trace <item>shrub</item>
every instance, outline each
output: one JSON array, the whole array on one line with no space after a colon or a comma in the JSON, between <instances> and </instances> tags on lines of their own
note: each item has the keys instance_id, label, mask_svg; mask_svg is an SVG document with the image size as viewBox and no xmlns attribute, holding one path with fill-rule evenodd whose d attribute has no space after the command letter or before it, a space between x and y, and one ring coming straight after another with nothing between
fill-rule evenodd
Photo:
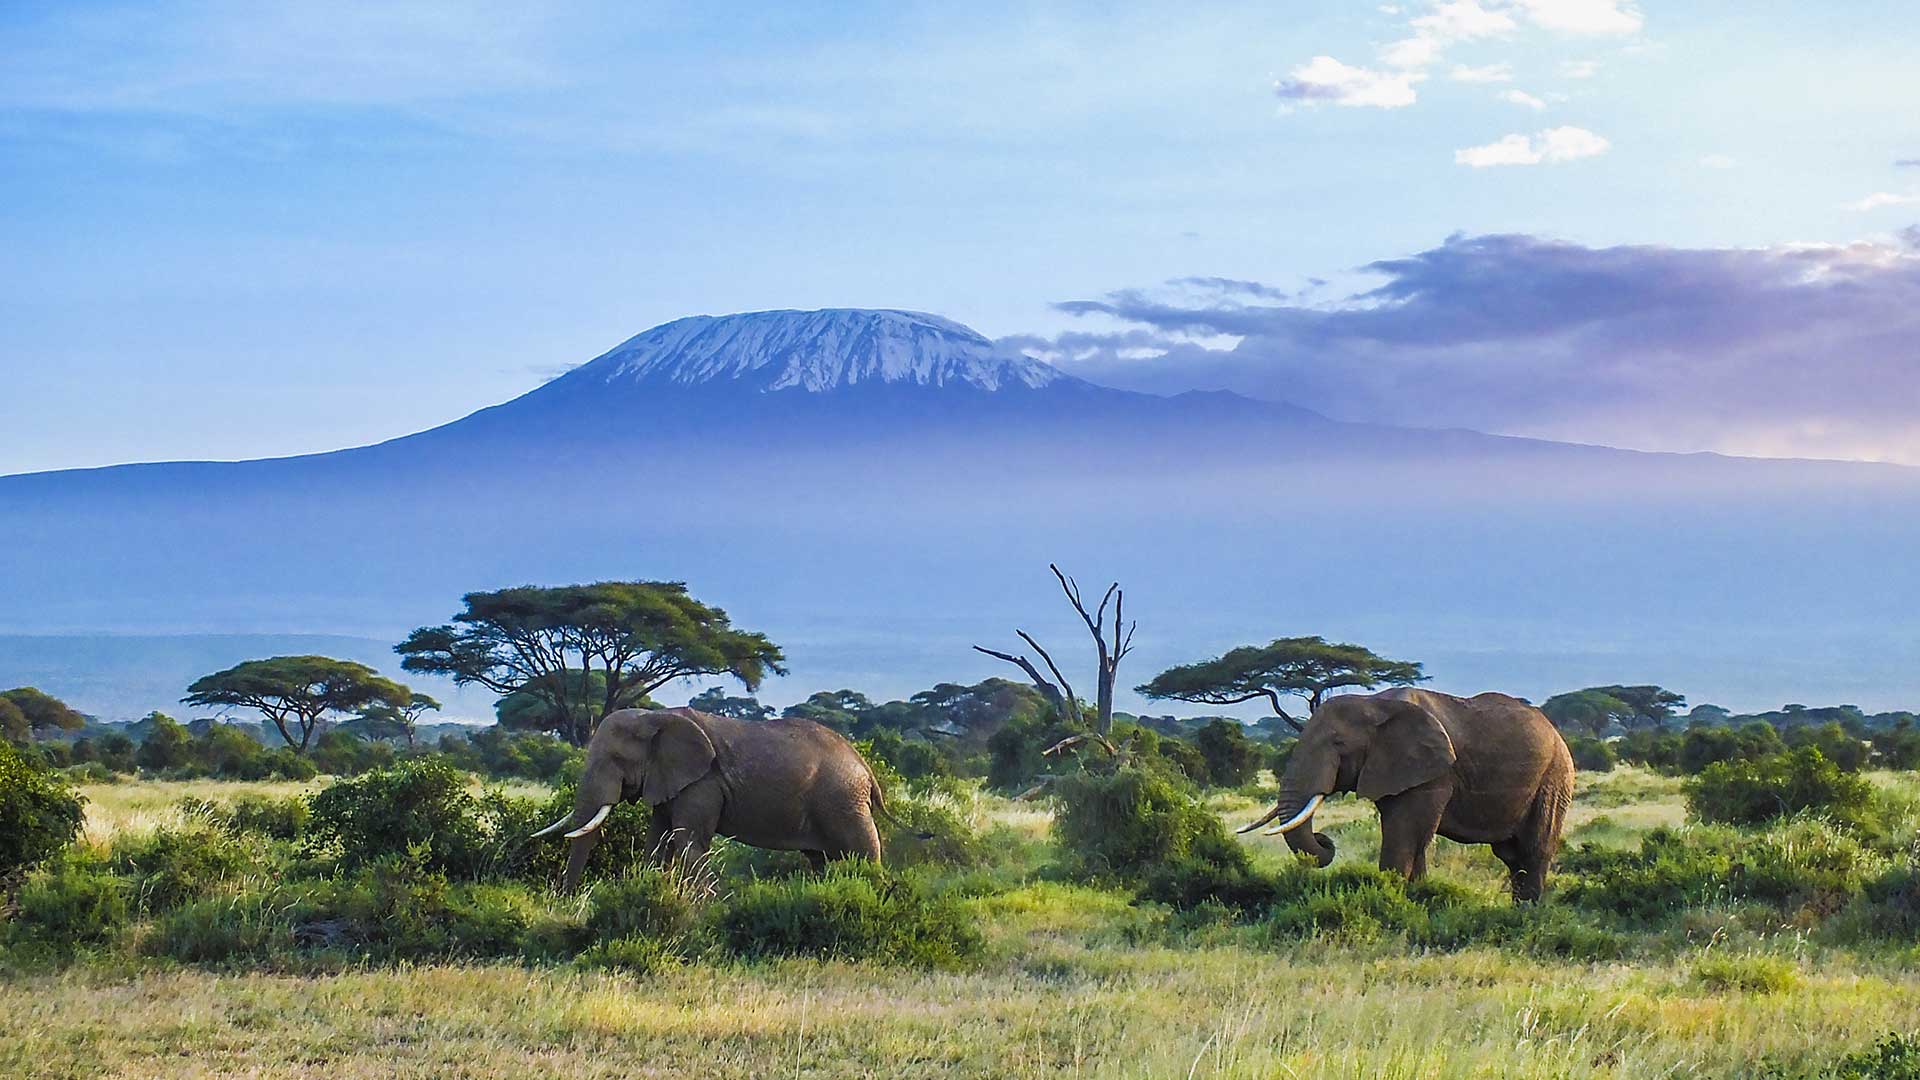
<instances>
[{"instance_id":1,"label":"shrub","mask_svg":"<svg viewBox=\"0 0 1920 1080\"><path fill-rule=\"evenodd\" d=\"M146 834L125 834L115 839L108 864L109 868L132 881L136 905L141 911L161 912L207 895L256 867L256 849L204 818L183 828L163 827Z\"/></svg>"},{"instance_id":2,"label":"shrub","mask_svg":"<svg viewBox=\"0 0 1920 1080\"><path fill-rule=\"evenodd\" d=\"M127 881L102 871L97 865L70 857L62 859L27 877L16 897L15 932L23 932L31 939L59 946L95 944L109 940L129 919L131 890Z\"/></svg>"},{"instance_id":3,"label":"shrub","mask_svg":"<svg viewBox=\"0 0 1920 1080\"><path fill-rule=\"evenodd\" d=\"M1690 729L1681 739L1677 765L1679 771L1691 775L1697 774L1710 765L1723 762L1758 760L1784 751L1786 747L1773 726L1762 721L1755 721L1737 729L1721 726L1703 726Z\"/></svg>"},{"instance_id":4,"label":"shrub","mask_svg":"<svg viewBox=\"0 0 1920 1080\"><path fill-rule=\"evenodd\" d=\"M261 959L291 946L291 931L274 893L248 893L204 899L186 904L159 917L141 943L141 950L148 955L162 956L186 963L208 964Z\"/></svg>"},{"instance_id":5,"label":"shrub","mask_svg":"<svg viewBox=\"0 0 1920 1080\"><path fill-rule=\"evenodd\" d=\"M1576 736L1567 742L1576 769L1581 771L1608 772L1614 769L1618 762L1618 757L1612 745L1605 740L1589 737Z\"/></svg>"},{"instance_id":6,"label":"shrub","mask_svg":"<svg viewBox=\"0 0 1920 1080\"><path fill-rule=\"evenodd\" d=\"M1690 812L1700 820L1736 824L1756 824L1805 810L1819 810L1856 827L1870 825L1872 788L1864 779L1843 772L1816 748L1806 747L1750 762L1729 762L1710 765L1684 787Z\"/></svg>"},{"instance_id":7,"label":"shrub","mask_svg":"<svg viewBox=\"0 0 1920 1080\"><path fill-rule=\"evenodd\" d=\"M1724 895L1723 886L1731 872L1732 858L1723 851L1711 851L1689 843L1683 833L1661 827L1646 834L1637 852L1583 845L1563 857L1561 895L1572 904L1644 921L1662 918L1680 909L1700 905Z\"/></svg>"},{"instance_id":8,"label":"shrub","mask_svg":"<svg viewBox=\"0 0 1920 1080\"><path fill-rule=\"evenodd\" d=\"M1828 1073L1834 1080L1920 1080L1920 1033L1905 1035L1894 1033L1886 1036L1870 1048L1847 1055L1838 1061Z\"/></svg>"},{"instance_id":9,"label":"shrub","mask_svg":"<svg viewBox=\"0 0 1920 1080\"><path fill-rule=\"evenodd\" d=\"M741 956L812 955L936 967L954 967L981 952L983 939L954 899L929 897L907 882L869 864L841 864L820 877L757 882L745 887L720 909L715 927L723 946Z\"/></svg>"},{"instance_id":10,"label":"shrub","mask_svg":"<svg viewBox=\"0 0 1920 1080\"><path fill-rule=\"evenodd\" d=\"M13 745L0 741L0 879L8 878L55 855L75 839L83 821L83 799L71 790L64 778L52 770L25 758Z\"/></svg>"},{"instance_id":11,"label":"shrub","mask_svg":"<svg viewBox=\"0 0 1920 1080\"><path fill-rule=\"evenodd\" d=\"M1849 905L1885 868L1886 860L1829 823L1810 818L1755 837L1725 831L1656 829L1645 835L1637 852L1583 845L1562 859L1562 896L1573 904L1645 922L1657 920L1683 909L1720 901L1757 901L1788 914L1798 912L1822 920Z\"/></svg>"},{"instance_id":12,"label":"shrub","mask_svg":"<svg viewBox=\"0 0 1920 1080\"><path fill-rule=\"evenodd\" d=\"M963 868L978 867L987 861L986 844L960 811L953 806L924 799L890 798L886 813L897 821L897 825L882 820L878 822L882 837L884 863L895 869L921 865L936 865Z\"/></svg>"},{"instance_id":13,"label":"shrub","mask_svg":"<svg viewBox=\"0 0 1920 1080\"><path fill-rule=\"evenodd\" d=\"M310 820L311 813L306 799L297 796L280 798L244 792L232 800L229 818L233 828L244 833L252 833L280 840L292 840L301 836Z\"/></svg>"},{"instance_id":14,"label":"shrub","mask_svg":"<svg viewBox=\"0 0 1920 1080\"><path fill-rule=\"evenodd\" d=\"M1267 935L1277 938L1321 937L1353 943L1399 938L1415 946L1449 949L1476 943L1499 943L1517 938L1535 913L1503 902L1489 901L1457 885L1431 878L1409 883L1393 873L1357 864L1344 864L1322 871L1296 863L1273 876L1276 900L1262 924Z\"/></svg>"},{"instance_id":15,"label":"shrub","mask_svg":"<svg viewBox=\"0 0 1920 1080\"><path fill-rule=\"evenodd\" d=\"M1206 769L1205 781L1213 786L1238 787L1253 781L1265 763L1263 749L1246 735L1244 726L1236 721L1215 718L1192 735L1192 742L1204 760Z\"/></svg>"},{"instance_id":16,"label":"shrub","mask_svg":"<svg viewBox=\"0 0 1920 1080\"><path fill-rule=\"evenodd\" d=\"M385 743L362 738L350 732L336 729L322 734L314 744L308 757L320 771L339 776L355 776L374 770L391 766L394 761L393 749Z\"/></svg>"},{"instance_id":17,"label":"shrub","mask_svg":"<svg viewBox=\"0 0 1920 1080\"><path fill-rule=\"evenodd\" d=\"M678 965L681 958L672 945L655 938L635 936L606 941L592 947L579 955L576 962L579 967L590 970L612 970L634 975L649 975Z\"/></svg>"},{"instance_id":18,"label":"shrub","mask_svg":"<svg viewBox=\"0 0 1920 1080\"><path fill-rule=\"evenodd\" d=\"M425 864L437 871L458 878L477 877L489 861L488 838L480 822L478 800L467 790L468 778L443 761L423 758L404 761L393 768L335 782L309 798L310 818L306 840L314 852L335 854L343 870L353 871L418 846L425 850Z\"/></svg>"},{"instance_id":19,"label":"shrub","mask_svg":"<svg viewBox=\"0 0 1920 1080\"><path fill-rule=\"evenodd\" d=\"M1231 844L1219 819L1196 799L1162 775L1128 765L1107 776L1082 773L1062 777L1053 789L1057 808L1052 830L1073 871L1086 875L1136 879L1159 863L1183 860L1202 842L1209 852L1219 852L1219 842Z\"/></svg>"},{"instance_id":20,"label":"shrub","mask_svg":"<svg viewBox=\"0 0 1920 1080\"><path fill-rule=\"evenodd\" d=\"M674 867L670 870L649 866L594 884L588 892L585 925L595 939L604 942L640 937L667 940L681 939L695 927L702 906L713 898L712 879L697 868Z\"/></svg>"},{"instance_id":21,"label":"shrub","mask_svg":"<svg viewBox=\"0 0 1920 1080\"><path fill-rule=\"evenodd\" d=\"M1857 772L1866 766L1873 752L1869 745L1836 722L1820 725L1808 725L1796 728L1789 732L1786 744L1792 748L1813 747L1843 772Z\"/></svg>"},{"instance_id":22,"label":"shrub","mask_svg":"<svg viewBox=\"0 0 1920 1080\"><path fill-rule=\"evenodd\" d=\"M1648 728L1631 730L1614 745L1620 761L1647 766L1657 771L1670 773L1677 770L1682 744L1682 738L1675 734Z\"/></svg>"},{"instance_id":23,"label":"shrub","mask_svg":"<svg viewBox=\"0 0 1920 1080\"><path fill-rule=\"evenodd\" d=\"M1777 993L1792 989L1798 982L1798 972L1790 962L1778 957L1759 955L1734 956L1713 952L1696 961L1693 970L1693 978L1710 990L1752 993Z\"/></svg>"},{"instance_id":24,"label":"shrub","mask_svg":"<svg viewBox=\"0 0 1920 1080\"><path fill-rule=\"evenodd\" d=\"M485 822L484 861L491 874L534 883L557 883L562 876L570 845L555 835L535 838L530 834L573 812L574 792L558 789L544 800L512 796L495 791L484 793L475 802L477 815ZM586 882L615 877L648 863L652 808L641 803L619 803L598 830L600 840L591 853L584 873Z\"/></svg>"}]
</instances>

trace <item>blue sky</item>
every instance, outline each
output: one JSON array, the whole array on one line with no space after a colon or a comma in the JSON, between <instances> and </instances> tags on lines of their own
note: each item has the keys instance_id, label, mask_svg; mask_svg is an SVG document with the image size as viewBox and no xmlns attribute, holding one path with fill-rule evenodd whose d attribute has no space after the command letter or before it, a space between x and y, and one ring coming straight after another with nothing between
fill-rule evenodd
<instances>
[{"instance_id":1,"label":"blue sky","mask_svg":"<svg viewBox=\"0 0 1920 1080\"><path fill-rule=\"evenodd\" d=\"M1909 5L1561 0L1414 0L1396 5L1296 0L1258 5L786 5L760 10L635 5L335 5L11 3L0 9L0 382L0 472L186 457L245 457L326 449L403 434L510 397L646 327L682 315L778 307L887 306L934 310L1113 382L1162 390L1216 384L1360 419L1447 424L1648 447L1920 460L1920 231L1920 120L1919 27ZM1365 312L1405 308L1384 337Z\"/></svg>"}]
</instances>

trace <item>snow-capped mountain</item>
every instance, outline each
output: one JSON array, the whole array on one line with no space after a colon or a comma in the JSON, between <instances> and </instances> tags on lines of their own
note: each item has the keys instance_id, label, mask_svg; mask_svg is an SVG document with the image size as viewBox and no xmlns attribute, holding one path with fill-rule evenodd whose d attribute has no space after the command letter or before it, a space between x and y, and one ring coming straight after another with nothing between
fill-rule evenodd
<instances>
[{"instance_id":1,"label":"snow-capped mountain","mask_svg":"<svg viewBox=\"0 0 1920 1080\"><path fill-rule=\"evenodd\" d=\"M635 382L681 386L731 381L760 391L802 390L812 392L879 383L969 387L991 391L1017 387L1038 388L1071 378L1045 363L1001 348L972 329L933 314L894 310L828 309L812 311L781 310L679 319L642 332L562 378L578 383L617 384Z\"/></svg>"},{"instance_id":2,"label":"snow-capped mountain","mask_svg":"<svg viewBox=\"0 0 1920 1080\"><path fill-rule=\"evenodd\" d=\"M841 685L889 694L1007 673L969 648L1060 610L1047 563L1129 587L1127 613L1146 615L1136 673L1286 633L1339 632L1428 662L1446 690L1506 689L1532 694L1615 681L1678 682L1677 671L1783 671L1780 694L1818 693L1808 671L1861 672L1858 656L1887 657L1872 674L1888 691L1920 683L1885 640L1919 640L1920 471L1899 467L1638 453L1470 433L1343 423L1288 405L1208 391L1164 397L1097 386L1006 350L950 320L910 312L829 310L689 318L661 325L518 397L438 427L376 445L281 460L161 463L0 478L0 633L327 632L385 639L448 616L464 591L516 584L639 578L677 580L787 647L796 678L772 700ZM1780 629L1783 610L1796 626L1836 627L1820 653ZM1069 623L1030 627L1064 643L1079 631ZM7 642L0 640L0 686L8 685Z\"/></svg>"}]
</instances>

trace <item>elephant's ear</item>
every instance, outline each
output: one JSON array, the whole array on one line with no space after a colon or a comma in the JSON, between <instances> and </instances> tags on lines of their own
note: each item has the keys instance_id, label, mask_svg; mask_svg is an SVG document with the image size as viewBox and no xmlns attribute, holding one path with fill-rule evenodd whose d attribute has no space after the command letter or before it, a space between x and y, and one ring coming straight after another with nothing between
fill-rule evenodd
<instances>
[{"instance_id":1,"label":"elephant's ear","mask_svg":"<svg viewBox=\"0 0 1920 1080\"><path fill-rule=\"evenodd\" d=\"M1439 777L1450 769L1456 758L1455 750L1448 734L1434 715L1411 701L1387 701L1383 717L1371 743L1356 784L1357 793L1372 801L1400 793Z\"/></svg>"},{"instance_id":2,"label":"elephant's ear","mask_svg":"<svg viewBox=\"0 0 1920 1080\"><path fill-rule=\"evenodd\" d=\"M674 712L661 712L659 726L651 741L647 768L642 780L642 799L651 806L664 803L710 771L716 761L716 751L708 735L700 725L688 716Z\"/></svg>"}]
</instances>

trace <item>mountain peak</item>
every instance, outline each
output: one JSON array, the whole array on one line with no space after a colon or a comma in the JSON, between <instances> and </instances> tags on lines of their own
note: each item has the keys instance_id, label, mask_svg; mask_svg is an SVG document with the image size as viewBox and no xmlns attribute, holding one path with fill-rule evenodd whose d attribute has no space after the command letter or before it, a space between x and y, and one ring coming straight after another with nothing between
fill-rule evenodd
<instances>
[{"instance_id":1,"label":"mountain peak","mask_svg":"<svg viewBox=\"0 0 1920 1080\"><path fill-rule=\"evenodd\" d=\"M642 332L564 377L582 382L663 384L681 387L723 382L762 392L792 390L819 392L857 385L902 384L937 387L964 386L982 390L1037 388L1071 378L1048 364L1001 347L970 328L936 315L902 310L826 309L813 311L781 310L677 319Z\"/></svg>"}]
</instances>

